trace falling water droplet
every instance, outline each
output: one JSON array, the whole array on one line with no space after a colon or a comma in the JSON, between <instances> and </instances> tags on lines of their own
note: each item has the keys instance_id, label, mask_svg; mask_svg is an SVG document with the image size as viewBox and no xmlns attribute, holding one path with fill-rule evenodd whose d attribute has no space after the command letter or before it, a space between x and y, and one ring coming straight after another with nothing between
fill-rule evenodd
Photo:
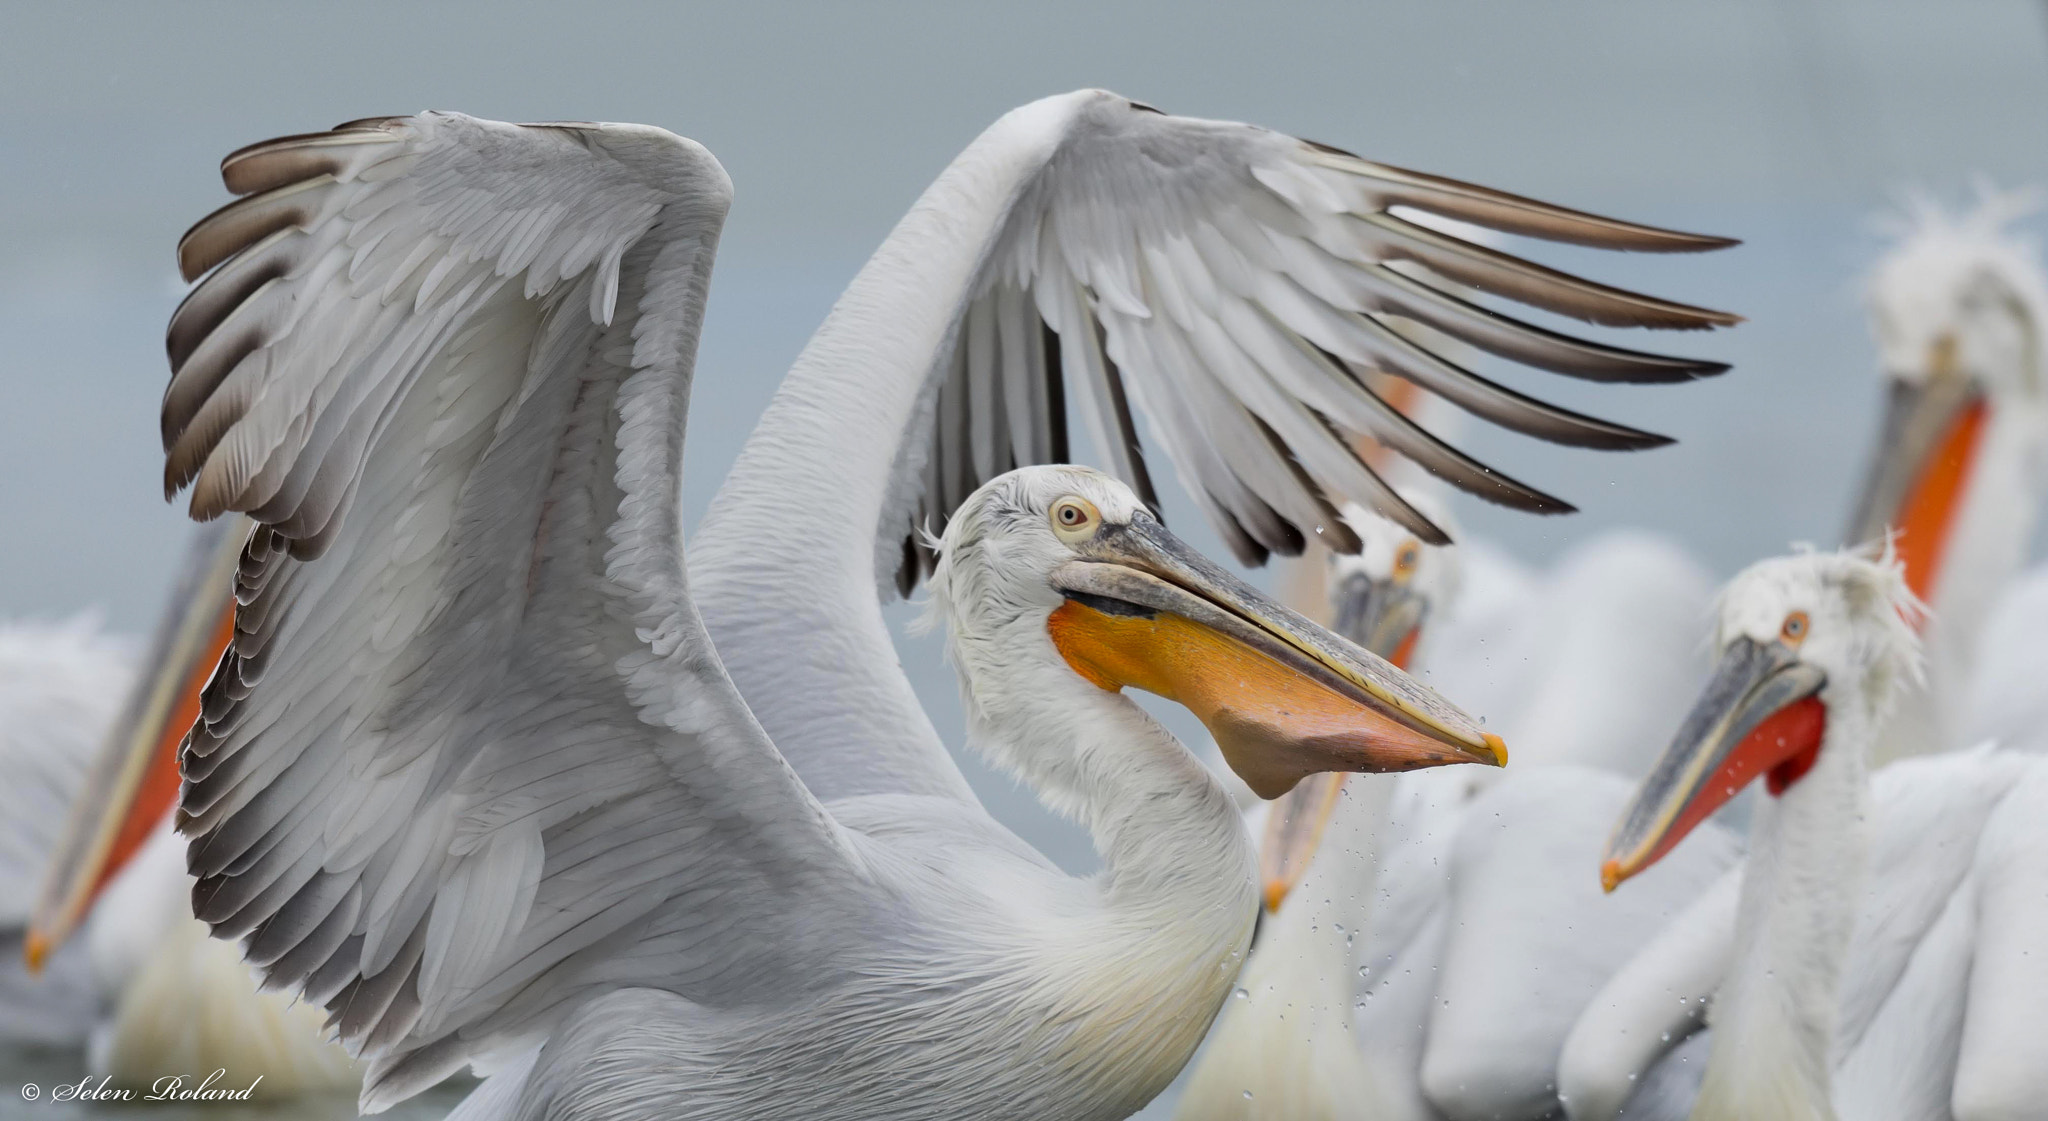
<instances>
[{"instance_id":1,"label":"falling water droplet","mask_svg":"<svg viewBox=\"0 0 2048 1121\"><path fill-rule=\"evenodd\" d=\"M1661 1039L1665 1042L1669 1042L1671 1038L1669 1031L1661 1032Z\"/></svg>"}]
</instances>

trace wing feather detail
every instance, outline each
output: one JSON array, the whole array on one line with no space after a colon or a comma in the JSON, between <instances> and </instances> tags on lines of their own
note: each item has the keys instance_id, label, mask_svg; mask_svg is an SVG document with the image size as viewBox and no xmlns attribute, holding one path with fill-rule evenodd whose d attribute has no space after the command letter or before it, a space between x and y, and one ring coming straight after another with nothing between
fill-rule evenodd
<instances>
[{"instance_id":1,"label":"wing feather detail","mask_svg":"<svg viewBox=\"0 0 2048 1121\"><path fill-rule=\"evenodd\" d=\"M829 972L779 926L799 904L845 916L864 879L847 838L765 737L724 673L687 594L677 520L684 410L709 272L730 191L722 169L694 143L639 125L503 125L449 113L369 120L247 147L224 160L223 179L242 198L199 222L179 245L180 269L199 282L171 319L166 341L173 371L162 409L167 489L189 489L195 518L242 510L258 521L236 576L237 627L184 751L180 811L198 916L243 946L266 983L323 1003L342 1042L371 1059L363 1105L373 1109L404 1098L485 1050L619 984L662 986L697 1000L743 1000ZM962 432L943 480L954 491L998 465L1006 386L990 363L980 386L960 382ZM618 940L661 945L661 952L593 955Z\"/></svg>"},{"instance_id":2,"label":"wing feather detail","mask_svg":"<svg viewBox=\"0 0 2048 1121\"><path fill-rule=\"evenodd\" d=\"M1048 447L1025 439L1049 426L1024 410L1027 388L1060 380L1100 463L1156 506L1137 417L1145 415L1151 445L1165 451L1198 504L1244 563L1295 552L1316 533L1340 549L1358 547L1331 510L1349 500L1373 506L1432 541L1444 538L1348 449L1369 437L1479 498L1538 513L1570 512L1571 503L1488 468L1391 409L1368 388L1379 374L1403 378L1492 423L1553 443L1627 451L1668 444L1667 438L1557 407L1488 380L1457 359L1457 344L1547 372L1602 382L1677 383L1724 372L1725 363L1655 354L1574 337L1506 314L1478 300L1489 297L1604 326L1696 331L1735 324L1737 316L1575 277L1425 223L1431 215L1510 234L1603 249L1666 253L1723 249L1734 241L1625 222L1389 165L1251 126L1168 116L1100 91L1072 96L1062 138L1017 192L959 306L953 346L935 368L937 407L928 413L926 489L880 530L902 544L896 586L911 589L931 560L917 533L940 528L962 497L1009 465L1053 461ZM1049 343L1037 352L1005 347L1020 312L1035 312ZM999 435L993 420L998 405L1011 420Z\"/></svg>"}]
</instances>

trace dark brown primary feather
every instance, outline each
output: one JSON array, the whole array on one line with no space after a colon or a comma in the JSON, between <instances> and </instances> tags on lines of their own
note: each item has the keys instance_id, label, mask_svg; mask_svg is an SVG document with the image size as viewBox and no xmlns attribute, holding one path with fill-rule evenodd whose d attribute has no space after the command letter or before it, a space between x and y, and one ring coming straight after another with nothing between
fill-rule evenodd
<instances>
[{"instance_id":1,"label":"dark brown primary feather","mask_svg":"<svg viewBox=\"0 0 2048 1121\"><path fill-rule=\"evenodd\" d=\"M1035 439L1037 418L1021 421L1020 377L1055 390L1046 403L1056 429L1072 402L1100 419L1093 442L1103 466L1158 508L1144 444L1171 449L1199 507L1242 562L1298 553L1313 535L1342 551L1357 547L1332 512L1346 499L1371 504L1432 542L1442 532L1405 504L1368 468L1330 450L1368 438L1478 498L1539 514L1570 513L1571 503L1488 467L1387 406L1367 388L1375 375L1399 376L1489 422L1553 443L1602 450L1639 450L1671 443L1668 437L1556 406L1483 377L1460 358L1457 344L1536 369L1596 382L1679 383L1725 372L1726 362L1657 354L1574 337L1475 302L1473 292L1604 326L1693 331L1733 325L1741 317L1576 277L1422 223L1429 214L1515 235L1609 250L1672 253L1728 248L1735 240L1631 223L1358 157L1340 149L1243 126L1170 117L1125 101L1084 116L1015 206L961 307L962 341L945 367L930 435L931 470L903 538L895 585L909 590L932 561L912 527L940 530L957 501L987 478L991 457L962 453L960 422L986 429L988 413L975 403L993 378L1003 383L1009 425L998 464L1066 461ZM1031 290L1046 341L1027 361L991 360L982 322L1020 283ZM1062 284L1079 290L1081 325L1069 323ZM1141 404L1156 435L1141 442L1136 415ZM1249 318L1215 303L1235 300L1255 313ZM1313 376L1291 349L1310 351Z\"/></svg>"},{"instance_id":2,"label":"dark brown primary feather","mask_svg":"<svg viewBox=\"0 0 2048 1121\"><path fill-rule=\"evenodd\" d=\"M1342 149L1310 140L1303 143L1332 158L1325 165L1374 180L1369 192L1384 206L1408 206L1497 231L1596 248L1657 253L1696 252L1727 248L1740 244L1737 239L1690 233L1632 223L1579 211L1470 183L1367 160Z\"/></svg>"},{"instance_id":3,"label":"dark brown primary feather","mask_svg":"<svg viewBox=\"0 0 2048 1121\"><path fill-rule=\"evenodd\" d=\"M1387 259L1411 260L1452 281L1534 307L1605 326L1687 330L1732 326L1741 321L1739 316L1647 296L1580 278L1411 223L1386 212L1358 217L1372 230L1369 236Z\"/></svg>"}]
</instances>

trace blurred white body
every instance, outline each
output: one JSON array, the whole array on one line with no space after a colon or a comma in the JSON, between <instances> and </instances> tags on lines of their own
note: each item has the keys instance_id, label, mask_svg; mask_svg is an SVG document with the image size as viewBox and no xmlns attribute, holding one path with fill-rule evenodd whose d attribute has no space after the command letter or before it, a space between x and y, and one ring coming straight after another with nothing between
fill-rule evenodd
<instances>
[{"instance_id":1,"label":"blurred white body","mask_svg":"<svg viewBox=\"0 0 2048 1121\"><path fill-rule=\"evenodd\" d=\"M2006 224L2032 206L2027 196L1986 194L1973 211L1958 218L1923 200L1915 205L1897 244L1874 266L1866 290L1883 373L1894 391L1939 391L1940 382L1960 379L1986 410L1941 544L1939 568L1917 588L1930 609L1922 632L1926 680L1908 687L1874 745L1874 762L1970 744L1971 719L1964 708L1977 670L1979 644L1998 600L2025 562L2048 468L2048 352L2040 343L2048 324L2048 286L2034 245ZM1873 471L1883 471L1886 458L1907 454L1897 447L1880 446ZM1883 441L1896 438L1888 417Z\"/></svg>"},{"instance_id":2,"label":"blurred white body","mask_svg":"<svg viewBox=\"0 0 2048 1121\"><path fill-rule=\"evenodd\" d=\"M1698 634L1712 588L1706 575L1671 544L1647 534L1617 532L1580 545L1540 577L1483 543L1464 538L1454 551L1425 550L1412 585L1433 602L1416 655L1416 675L1489 715L1513 751L1511 769L1352 777L1308 872L1267 926L1240 982L1246 996L1227 1005L1177 1107L1182 1121L1264 1118L1538 1117L1555 1109L1555 1057L1579 1010L1621 962L1737 858L1738 840L1715 824L1650 876L1633 898L1603 897L1595 871L1609 823L1679 720L1703 664ZM1351 512L1366 548L1332 568L1337 587L1352 568L1383 580L1404 532L1386 520ZM1442 524L1433 502L1409 498Z\"/></svg>"},{"instance_id":3,"label":"blurred white body","mask_svg":"<svg viewBox=\"0 0 2048 1121\"><path fill-rule=\"evenodd\" d=\"M2048 975L2037 952L2048 913L2048 760L1986 748L1898 762L1866 778L1866 753L1901 678L1895 666L1866 673L1870 660L1810 649L1804 656L1827 669L1827 729L1813 769L1755 812L1750 858L1686 911L1607 984L1572 1032L1561 1062L1560 1087L1573 1121L1688 1115L1697 1119L2033 1117L2048 1088L2048 1050L2042 1046ZM1681 1093L1652 1102L1631 1096L1640 1085L1668 1086L1677 1042L1696 1029L1710 994L1711 1058L1696 1102ZM1863 618L1833 619L1834 628L1897 628L1888 599ZM1759 617L1784 609L1752 584ZM1900 640L1865 637L1863 650L1904 646ZM1739 610L1740 585L1728 599Z\"/></svg>"},{"instance_id":4,"label":"blurred white body","mask_svg":"<svg viewBox=\"0 0 2048 1121\"><path fill-rule=\"evenodd\" d=\"M163 1076L226 1069L240 1087L261 1074L263 1095L355 1089L360 1079L345 1051L324 1039L323 1016L311 1006L294 1006L284 993L261 994L235 946L212 940L188 910L192 881L183 871L183 845L166 824L109 884L83 937L58 952L48 964L48 978L21 975L19 942L10 940L0 968L0 1033L59 1045L87 1043L90 1072L142 1087ZM63 627L15 626L0 629L0 752L10 778L0 789L0 828L6 839L0 854L0 904L22 912L0 914L0 924L21 925L67 810L134 677L129 643L100 635L82 620Z\"/></svg>"}]
</instances>

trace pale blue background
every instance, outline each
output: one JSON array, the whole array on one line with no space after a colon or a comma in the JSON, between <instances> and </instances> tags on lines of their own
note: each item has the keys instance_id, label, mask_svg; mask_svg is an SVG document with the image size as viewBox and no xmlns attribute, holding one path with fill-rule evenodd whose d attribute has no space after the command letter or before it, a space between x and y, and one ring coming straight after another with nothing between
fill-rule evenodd
<instances>
[{"instance_id":1,"label":"pale blue background","mask_svg":"<svg viewBox=\"0 0 2048 1121\"><path fill-rule=\"evenodd\" d=\"M180 294L171 250L184 226L224 201L215 161L242 143L357 117L443 107L509 119L636 119L697 137L726 163L737 193L714 287L693 410L685 506L694 520L778 379L847 278L950 156L1007 107L1081 85L1102 85L1177 112L1251 120L1405 164L1620 216L1741 236L1744 248L1696 260L1551 252L1545 259L1751 317L1738 331L1662 343L1737 363L1730 376L1690 387L1599 389L1531 373L1516 381L1571 405L1680 437L1681 446L1637 457L1592 456L1474 429L1469 447L1585 508L1577 518L1545 521L1465 506L1465 523L1538 560L1602 525L1646 524L1675 534L1719 573L1796 539L1833 540L1877 407L1872 354L1856 306L1856 278L1878 247L1870 219L1909 183L1961 199L1973 174L2010 186L2048 180L2048 24L2038 3L1776 0L1666 2L1121 4L1048 0L1001 5L903 1L872 4L0 4L0 618L101 609L112 627L143 630L159 607L184 527L160 496L155 410L165 377L160 330ZM975 778L1000 813L1073 867L1088 864L1084 844L977 767ZM950 736L959 728L950 677L929 641L905 645L906 661ZM1183 505L1175 526L1207 544ZM25 1107L0 1093L0 1117Z\"/></svg>"}]
</instances>

